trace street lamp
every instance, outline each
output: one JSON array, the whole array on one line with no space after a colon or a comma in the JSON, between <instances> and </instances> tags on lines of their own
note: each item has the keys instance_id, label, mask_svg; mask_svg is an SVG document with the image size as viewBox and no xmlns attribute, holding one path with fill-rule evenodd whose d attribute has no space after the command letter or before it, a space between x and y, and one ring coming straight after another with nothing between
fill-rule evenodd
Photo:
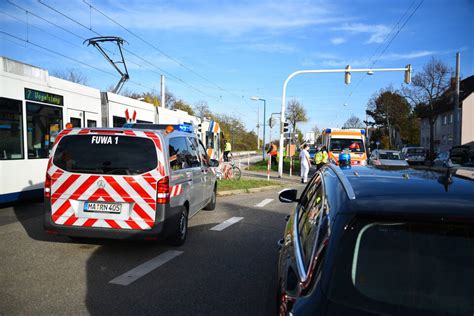
<instances>
[{"instance_id":1,"label":"street lamp","mask_svg":"<svg viewBox=\"0 0 474 316\"><path fill-rule=\"evenodd\" d=\"M254 101L263 101L264 106L263 121L263 134L262 151L262 156L264 160L265 158L265 124L266 116L265 118L266 112L266 100L262 98L253 96L250 99Z\"/></svg>"}]
</instances>

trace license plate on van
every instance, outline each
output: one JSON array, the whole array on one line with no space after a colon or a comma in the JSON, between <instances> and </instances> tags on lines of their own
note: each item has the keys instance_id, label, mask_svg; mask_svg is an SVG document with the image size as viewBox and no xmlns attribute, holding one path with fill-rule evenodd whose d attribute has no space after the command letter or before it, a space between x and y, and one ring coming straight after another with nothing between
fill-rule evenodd
<instances>
[{"instance_id":1,"label":"license plate on van","mask_svg":"<svg viewBox=\"0 0 474 316\"><path fill-rule=\"evenodd\" d=\"M114 203L91 202L85 202L84 207L84 211L89 212L108 213L112 213L117 214L121 213L122 208L122 204Z\"/></svg>"}]
</instances>

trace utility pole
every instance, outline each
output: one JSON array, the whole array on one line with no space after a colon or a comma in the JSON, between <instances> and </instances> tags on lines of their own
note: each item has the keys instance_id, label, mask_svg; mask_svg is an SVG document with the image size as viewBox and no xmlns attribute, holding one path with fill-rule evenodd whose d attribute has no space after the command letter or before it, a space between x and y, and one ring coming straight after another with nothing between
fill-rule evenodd
<instances>
[{"instance_id":1,"label":"utility pole","mask_svg":"<svg viewBox=\"0 0 474 316\"><path fill-rule=\"evenodd\" d=\"M455 83L454 106L454 111L453 134L453 146L461 145L461 114L459 110L459 105L460 83L460 54L458 51L456 54L456 66Z\"/></svg>"},{"instance_id":2,"label":"utility pole","mask_svg":"<svg viewBox=\"0 0 474 316\"><path fill-rule=\"evenodd\" d=\"M163 75L160 76L161 82L161 101L160 103L161 107L166 108L166 100L165 82L165 76Z\"/></svg>"},{"instance_id":3,"label":"utility pole","mask_svg":"<svg viewBox=\"0 0 474 316\"><path fill-rule=\"evenodd\" d=\"M368 130L368 126L369 122L368 119L368 115L367 111L366 111L365 132L365 142L366 140L365 147L367 155L369 154L369 147L368 147L370 143L369 135Z\"/></svg>"}]
</instances>

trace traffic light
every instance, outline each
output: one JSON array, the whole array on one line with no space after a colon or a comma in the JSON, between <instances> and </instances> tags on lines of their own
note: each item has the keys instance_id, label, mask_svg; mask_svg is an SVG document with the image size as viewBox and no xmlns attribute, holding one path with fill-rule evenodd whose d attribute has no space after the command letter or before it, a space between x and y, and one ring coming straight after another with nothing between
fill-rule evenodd
<instances>
[{"instance_id":1,"label":"traffic light","mask_svg":"<svg viewBox=\"0 0 474 316\"><path fill-rule=\"evenodd\" d=\"M198 125L198 132L201 133L202 133L202 125L200 122Z\"/></svg>"},{"instance_id":2,"label":"traffic light","mask_svg":"<svg viewBox=\"0 0 474 316\"><path fill-rule=\"evenodd\" d=\"M412 68L411 64L409 64L406 66L404 82L407 84L411 83L411 76Z\"/></svg>"},{"instance_id":3,"label":"traffic light","mask_svg":"<svg viewBox=\"0 0 474 316\"><path fill-rule=\"evenodd\" d=\"M283 124L282 133L287 133L289 130L289 123L285 121Z\"/></svg>"},{"instance_id":4,"label":"traffic light","mask_svg":"<svg viewBox=\"0 0 474 316\"><path fill-rule=\"evenodd\" d=\"M350 84L351 82L351 74L350 69L351 71L351 67L352 66L348 65L344 68L346 69L345 76L345 84Z\"/></svg>"},{"instance_id":5,"label":"traffic light","mask_svg":"<svg viewBox=\"0 0 474 316\"><path fill-rule=\"evenodd\" d=\"M273 120L271 116L269 119L269 123L268 124L271 129L273 126Z\"/></svg>"}]
</instances>

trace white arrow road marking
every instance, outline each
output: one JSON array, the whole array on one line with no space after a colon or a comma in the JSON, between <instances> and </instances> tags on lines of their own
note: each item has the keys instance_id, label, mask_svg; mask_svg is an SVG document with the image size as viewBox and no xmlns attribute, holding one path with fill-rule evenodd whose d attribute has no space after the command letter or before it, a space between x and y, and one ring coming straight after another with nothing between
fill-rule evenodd
<instances>
[{"instance_id":1,"label":"white arrow road marking","mask_svg":"<svg viewBox=\"0 0 474 316\"><path fill-rule=\"evenodd\" d=\"M230 218L220 224L217 225L209 229L212 230L217 231L221 231L234 224L242 220L244 218L242 217L234 217Z\"/></svg>"},{"instance_id":2,"label":"white arrow road marking","mask_svg":"<svg viewBox=\"0 0 474 316\"><path fill-rule=\"evenodd\" d=\"M119 285L126 286L137 280L145 275L149 273L176 257L183 253L183 251L169 250L146 262L119 276L108 282L110 283Z\"/></svg>"},{"instance_id":3,"label":"white arrow road marking","mask_svg":"<svg viewBox=\"0 0 474 316\"><path fill-rule=\"evenodd\" d=\"M265 199L259 203L255 205L255 207L259 207L261 208L270 203L274 200L272 199Z\"/></svg>"}]
</instances>

